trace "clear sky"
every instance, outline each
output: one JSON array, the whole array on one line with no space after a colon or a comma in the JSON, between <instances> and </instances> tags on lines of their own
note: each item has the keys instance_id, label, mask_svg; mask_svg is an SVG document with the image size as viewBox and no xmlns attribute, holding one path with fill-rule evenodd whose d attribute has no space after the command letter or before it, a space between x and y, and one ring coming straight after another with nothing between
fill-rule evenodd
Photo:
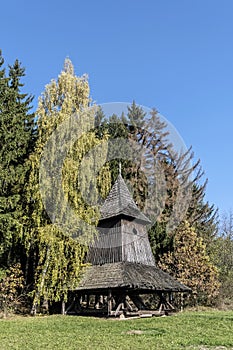
<instances>
[{"instance_id":1,"label":"clear sky","mask_svg":"<svg viewBox=\"0 0 233 350\"><path fill-rule=\"evenodd\" d=\"M115 102L135 102L150 108L154 107L174 125L184 140L187 147L192 145L196 159L200 158L206 176L209 180L205 199L217 207L223 212L233 208L233 75L233 0L227 0L82 0L34 0L9 0L1 2L0 44L6 63L12 64L17 57L26 69L26 91L35 95L34 106L36 107L38 97L52 78L56 78L62 69L64 60L68 56L72 60L77 75L88 74L91 88L91 96L96 103Z\"/></svg>"}]
</instances>

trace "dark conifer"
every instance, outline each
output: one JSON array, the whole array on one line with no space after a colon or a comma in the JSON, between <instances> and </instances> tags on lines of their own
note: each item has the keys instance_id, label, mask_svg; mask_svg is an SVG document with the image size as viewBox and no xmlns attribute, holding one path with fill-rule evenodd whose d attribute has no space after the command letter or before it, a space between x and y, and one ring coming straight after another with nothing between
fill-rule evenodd
<instances>
[{"instance_id":1,"label":"dark conifer","mask_svg":"<svg viewBox=\"0 0 233 350\"><path fill-rule=\"evenodd\" d=\"M23 235L23 231L25 215L25 204L26 200L25 191L25 185L27 181L28 171L28 158L33 149L34 133L35 133L34 124L34 114L30 113L32 97L22 91L24 84L20 81L25 74L25 70L21 66L17 59L13 66L9 66L8 76L3 68L0 73L0 144L1 142L0 154L0 243L1 248L0 261L1 265L8 266L16 262L21 256L20 245ZM1 67L4 61L1 55Z\"/></svg>"}]
</instances>

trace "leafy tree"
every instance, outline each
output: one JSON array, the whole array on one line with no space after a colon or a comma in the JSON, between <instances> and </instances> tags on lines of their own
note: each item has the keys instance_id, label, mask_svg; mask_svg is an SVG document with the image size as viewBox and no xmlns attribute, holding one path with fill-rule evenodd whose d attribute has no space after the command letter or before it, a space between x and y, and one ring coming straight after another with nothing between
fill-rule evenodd
<instances>
[{"instance_id":1,"label":"leafy tree","mask_svg":"<svg viewBox=\"0 0 233 350\"><path fill-rule=\"evenodd\" d=\"M76 77L73 66L70 60L66 58L63 70L57 80L53 80L47 85L40 99L36 114L38 118L38 137L35 151L31 159L31 171L28 189L29 196L28 201L28 206L33 208L28 239L28 248L33 261L34 270L32 274L34 278L34 299L32 312L35 313L40 300L44 299L50 302L62 300L66 300L68 291L77 285L84 262L84 258L88 248L88 243L95 232L94 226L98 221L98 211L96 206L90 204L87 200L95 200L95 183L92 174L93 168L103 155L98 152L94 155L90 154L86 157L85 170L80 172L85 155L101 143L100 139L96 135L94 129L94 119L88 117L88 113L92 113L92 109L85 110L90 106L89 87L86 76ZM53 188L48 188L46 192L46 209L42 200L39 184L42 157L51 166L47 176L54 179L53 183L57 190L55 198ZM76 136L81 129L82 133L73 144L68 146L66 156L62 165L62 184L56 177L57 161L62 151L58 146L63 147L61 140L68 144L69 139ZM65 222L69 213L66 202L75 214L75 223L70 216L69 226L74 235L74 226L78 235L82 235L82 241L73 237L56 225L56 221ZM101 184L101 178L105 180L104 186L100 186L103 194L110 186L107 166L99 173L99 184ZM59 217L51 217L50 208L53 202L59 209ZM71 116L75 117L79 113L79 123L75 127L75 122L71 125ZM44 150L49 141L49 153L45 154ZM64 204L61 200L63 191L65 195ZM103 140L108 137L104 133ZM90 119L93 120L93 125L90 124ZM90 224L83 226L83 222ZM87 231L92 235L88 236Z\"/></svg>"},{"instance_id":2,"label":"leafy tree","mask_svg":"<svg viewBox=\"0 0 233 350\"><path fill-rule=\"evenodd\" d=\"M228 211L230 212L224 214L221 219L218 230L218 235L214 242L215 253L214 255L215 263L219 270L221 286L219 300L220 304L232 304L233 298L233 293L232 289L233 281L233 215L232 211Z\"/></svg>"},{"instance_id":3,"label":"leafy tree","mask_svg":"<svg viewBox=\"0 0 233 350\"><path fill-rule=\"evenodd\" d=\"M161 268L171 274L181 282L188 286L192 289L192 298L194 304L200 303L209 304L213 303L219 292L220 284L218 280L218 270L210 261L208 254L206 252L206 247L202 238L198 236L194 229L190 225L187 221L184 221L176 231L174 238L174 245L173 250L163 255L160 260L159 265Z\"/></svg>"},{"instance_id":4,"label":"leafy tree","mask_svg":"<svg viewBox=\"0 0 233 350\"><path fill-rule=\"evenodd\" d=\"M10 311L15 312L20 303L21 292L22 292L24 285L24 279L20 264L13 264L9 269L0 269L0 311L2 311L5 318Z\"/></svg>"}]
</instances>

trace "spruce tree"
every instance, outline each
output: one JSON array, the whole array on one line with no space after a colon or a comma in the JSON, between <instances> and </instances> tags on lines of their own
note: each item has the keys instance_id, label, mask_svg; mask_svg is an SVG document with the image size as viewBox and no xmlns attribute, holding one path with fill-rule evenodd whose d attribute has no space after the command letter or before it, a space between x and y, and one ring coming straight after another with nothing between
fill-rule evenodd
<instances>
[{"instance_id":1,"label":"spruce tree","mask_svg":"<svg viewBox=\"0 0 233 350\"><path fill-rule=\"evenodd\" d=\"M34 114L30 113L32 97L22 91L24 85L21 81L25 74L25 69L21 67L20 61L16 60L14 64L9 67L8 75L6 75L5 69L1 69L0 74L0 141L1 145L0 154L0 248L0 264L7 267L13 263L23 260L22 253L26 203L25 192L25 184L28 179L29 162L28 162L29 156L33 149L34 137L35 130L34 127ZM4 62L3 57L0 55L0 65L2 66Z\"/></svg>"}]
</instances>

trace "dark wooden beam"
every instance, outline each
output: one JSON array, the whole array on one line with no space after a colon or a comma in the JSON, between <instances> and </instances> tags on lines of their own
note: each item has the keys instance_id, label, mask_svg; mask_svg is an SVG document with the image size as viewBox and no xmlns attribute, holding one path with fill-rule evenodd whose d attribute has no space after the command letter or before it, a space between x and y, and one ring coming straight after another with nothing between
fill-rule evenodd
<instances>
[{"instance_id":1,"label":"dark wooden beam","mask_svg":"<svg viewBox=\"0 0 233 350\"><path fill-rule=\"evenodd\" d=\"M110 288L108 291L107 304L108 302L108 316L110 316L112 311L112 292Z\"/></svg>"}]
</instances>

